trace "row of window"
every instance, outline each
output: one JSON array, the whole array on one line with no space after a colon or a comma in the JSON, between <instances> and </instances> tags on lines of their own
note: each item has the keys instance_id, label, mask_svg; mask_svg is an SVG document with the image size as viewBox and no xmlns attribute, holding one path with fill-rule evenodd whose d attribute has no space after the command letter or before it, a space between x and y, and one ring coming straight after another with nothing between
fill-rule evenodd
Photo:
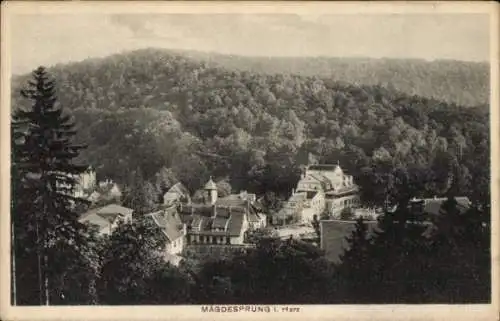
<instances>
[{"instance_id":1,"label":"row of window","mask_svg":"<svg viewBox=\"0 0 500 321\"><path fill-rule=\"evenodd\" d=\"M231 244L231 240L230 237L224 236L209 236L199 235L198 240L190 235L187 235L187 243L190 244L199 244L197 243L204 244L223 244L225 240L225 244Z\"/></svg>"}]
</instances>

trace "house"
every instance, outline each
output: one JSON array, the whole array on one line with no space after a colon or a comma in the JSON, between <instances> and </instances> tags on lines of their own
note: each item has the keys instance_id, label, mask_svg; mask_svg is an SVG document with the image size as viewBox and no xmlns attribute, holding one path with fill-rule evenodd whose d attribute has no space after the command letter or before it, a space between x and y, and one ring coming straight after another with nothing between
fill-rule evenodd
<instances>
[{"instance_id":1,"label":"house","mask_svg":"<svg viewBox=\"0 0 500 321\"><path fill-rule=\"evenodd\" d=\"M294 222L300 221L304 207L305 207L307 194L303 193L296 193L293 191L289 199L285 202L284 202L283 206L273 218L273 224L286 224Z\"/></svg>"},{"instance_id":2,"label":"house","mask_svg":"<svg viewBox=\"0 0 500 321\"><path fill-rule=\"evenodd\" d=\"M97 180L96 179L96 173L90 165L82 174L78 175L74 175L73 177L76 181L76 185L74 189L74 196L84 198L95 189Z\"/></svg>"},{"instance_id":3,"label":"house","mask_svg":"<svg viewBox=\"0 0 500 321\"><path fill-rule=\"evenodd\" d=\"M117 184L112 181L108 179L107 180L100 182L99 183L97 188L96 189L96 193L97 191L100 195L100 200L119 200L123 194Z\"/></svg>"},{"instance_id":4,"label":"house","mask_svg":"<svg viewBox=\"0 0 500 321\"><path fill-rule=\"evenodd\" d=\"M176 208L167 208L169 209L161 210L156 212L150 213L145 215L146 218L152 219L155 224L160 227L166 239L166 244L165 253L168 253L167 257L172 258L177 255L181 254L184 249L186 233L187 232L186 225L182 223L180 216Z\"/></svg>"},{"instance_id":5,"label":"house","mask_svg":"<svg viewBox=\"0 0 500 321\"><path fill-rule=\"evenodd\" d=\"M261 217L256 207L251 204L255 197L246 193L240 193L240 195L231 195L224 198L218 198L217 188L211 177L205 185L203 191L203 201L200 203L195 203L187 204L181 203L178 208L182 222L186 225L186 242L187 246L213 245L234 246L243 245L245 232L251 228L251 224L264 224L259 222L266 219Z\"/></svg>"},{"instance_id":6,"label":"house","mask_svg":"<svg viewBox=\"0 0 500 321\"><path fill-rule=\"evenodd\" d=\"M304 206L302 210L300 220L304 223L308 223L313 221L315 216L319 219L320 216L323 212L325 208L325 193L321 190L313 190L315 191L310 191L298 192L305 194L305 199Z\"/></svg>"},{"instance_id":7,"label":"house","mask_svg":"<svg viewBox=\"0 0 500 321\"><path fill-rule=\"evenodd\" d=\"M163 204L168 207L176 204L179 202L189 203L192 201L191 200L188 189L181 183L179 182L175 184L163 195Z\"/></svg>"},{"instance_id":8,"label":"house","mask_svg":"<svg viewBox=\"0 0 500 321\"><path fill-rule=\"evenodd\" d=\"M345 174L339 164L335 165L327 164L314 164L306 166L297 185L297 192L301 192L322 191L324 194L326 211L332 216L338 216L344 208L349 207L349 208L359 206L359 187L355 184L352 176ZM318 215L324 211L322 209Z\"/></svg>"},{"instance_id":9,"label":"house","mask_svg":"<svg viewBox=\"0 0 500 321\"><path fill-rule=\"evenodd\" d=\"M249 229L253 229L264 228L267 224L267 217L262 211L261 207L257 204L256 199L256 195L246 191L242 191L238 194L232 194L227 196L223 198L218 198L214 205L218 206L236 208L241 208L246 209Z\"/></svg>"},{"instance_id":10,"label":"house","mask_svg":"<svg viewBox=\"0 0 500 321\"><path fill-rule=\"evenodd\" d=\"M132 214L133 210L116 204L111 204L106 206L92 209L88 211L81 216L79 220L82 223L87 223L98 227L99 234L103 235L107 234L111 234L120 219L126 221L132 221Z\"/></svg>"},{"instance_id":11,"label":"house","mask_svg":"<svg viewBox=\"0 0 500 321\"><path fill-rule=\"evenodd\" d=\"M410 200L409 205L410 209L413 211L428 215L435 216L440 215L440 212L442 204L448 199L444 197L441 198L435 197L431 198L420 199L414 198ZM461 213L466 212L470 207L471 203L468 197L454 197L457 203L457 207Z\"/></svg>"}]
</instances>

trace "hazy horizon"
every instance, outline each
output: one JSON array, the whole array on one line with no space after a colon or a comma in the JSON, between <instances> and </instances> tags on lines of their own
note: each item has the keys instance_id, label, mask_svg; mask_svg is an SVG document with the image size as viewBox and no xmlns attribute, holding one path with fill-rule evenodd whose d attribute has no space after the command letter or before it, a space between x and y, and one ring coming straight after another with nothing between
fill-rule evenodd
<instances>
[{"instance_id":1,"label":"hazy horizon","mask_svg":"<svg viewBox=\"0 0 500 321\"><path fill-rule=\"evenodd\" d=\"M489 62L489 16L482 14L390 14L362 15L334 14L316 15L276 14L107 14L46 15L17 15L11 22L11 70L13 74L25 74L40 65L49 67L61 63L77 62L90 58L98 58L129 51L149 48L166 49L248 57L305 58L374 58L436 60L453 60L469 62Z\"/></svg>"}]
</instances>

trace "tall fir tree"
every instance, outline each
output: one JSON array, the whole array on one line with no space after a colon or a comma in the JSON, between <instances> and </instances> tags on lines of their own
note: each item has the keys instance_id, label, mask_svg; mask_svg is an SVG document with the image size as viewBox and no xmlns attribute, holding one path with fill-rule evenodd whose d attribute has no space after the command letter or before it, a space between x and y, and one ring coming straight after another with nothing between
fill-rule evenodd
<instances>
[{"instance_id":1,"label":"tall fir tree","mask_svg":"<svg viewBox=\"0 0 500 321\"><path fill-rule=\"evenodd\" d=\"M350 235L346 238L348 245L344 250L340 257L341 262L337 269L338 276L342 286L341 291L346 301L361 303L366 302L373 294L370 285L371 271L372 250L371 245L372 245L367 225L362 217L356 220L355 228Z\"/></svg>"},{"instance_id":2,"label":"tall fir tree","mask_svg":"<svg viewBox=\"0 0 500 321\"><path fill-rule=\"evenodd\" d=\"M87 167L74 164L74 160L84 146L75 145L70 141L75 134L74 125L69 116L63 114L62 108L56 103L55 82L49 78L44 67L38 67L32 74L33 78L21 92L22 97L31 102L31 108L27 109L17 108L12 117L12 135L15 142L12 151L14 160L12 166L13 192L12 218L14 225L14 237L16 244L16 259L27 260L22 264L17 264L18 280L22 280L22 276L37 275L38 293L38 304L50 304L50 284L51 270L50 265L58 260L58 254L54 247L60 241L75 247L84 246L85 242L83 231L83 225L78 222L78 216L74 209L75 203L84 201L72 195L76 184L76 175L82 174ZM24 287L17 287L18 295L23 297L22 302L26 304L34 304L36 299L29 296L33 292L27 280ZM36 262L32 261L36 256Z\"/></svg>"},{"instance_id":3,"label":"tall fir tree","mask_svg":"<svg viewBox=\"0 0 500 321\"><path fill-rule=\"evenodd\" d=\"M395 302L411 302L420 300L422 293L416 289L424 284L422 280L424 276L421 272L425 270L427 263L425 257L428 252L428 242L425 235L428 225L422 215L418 211L410 210L408 194L403 192L395 210L387 212L379 218L376 230L373 237L372 258L371 262L372 268L372 274L375 278L373 285L379 289L380 295L376 298L384 303Z\"/></svg>"},{"instance_id":4,"label":"tall fir tree","mask_svg":"<svg viewBox=\"0 0 500 321\"><path fill-rule=\"evenodd\" d=\"M489 302L490 290L490 244L489 240L490 234L488 215L484 212L478 204L473 203L468 209L459 204L454 196L450 194L445 202L441 205L440 214L433 220L432 251L433 268L435 279L433 283L438 285L439 297L443 301L456 303L475 302Z\"/></svg>"}]
</instances>

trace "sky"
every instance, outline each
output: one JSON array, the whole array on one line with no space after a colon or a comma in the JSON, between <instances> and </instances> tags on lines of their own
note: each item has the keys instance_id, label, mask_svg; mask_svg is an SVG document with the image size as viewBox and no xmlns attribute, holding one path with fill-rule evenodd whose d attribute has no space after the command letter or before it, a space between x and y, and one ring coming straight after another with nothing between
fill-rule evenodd
<instances>
[{"instance_id":1,"label":"sky","mask_svg":"<svg viewBox=\"0 0 500 321\"><path fill-rule=\"evenodd\" d=\"M450 59L470 61L489 61L489 16L482 14L458 14L355 14L320 15L276 14L88 14L15 15L11 21L11 69L14 74L25 73L40 65L50 66L59 63L82 60L92 57L101 57L124 51L150 47L204 51L247 56L305 56L417 58L429 60L440 59Z\"/></svg>"}]
</instances>

